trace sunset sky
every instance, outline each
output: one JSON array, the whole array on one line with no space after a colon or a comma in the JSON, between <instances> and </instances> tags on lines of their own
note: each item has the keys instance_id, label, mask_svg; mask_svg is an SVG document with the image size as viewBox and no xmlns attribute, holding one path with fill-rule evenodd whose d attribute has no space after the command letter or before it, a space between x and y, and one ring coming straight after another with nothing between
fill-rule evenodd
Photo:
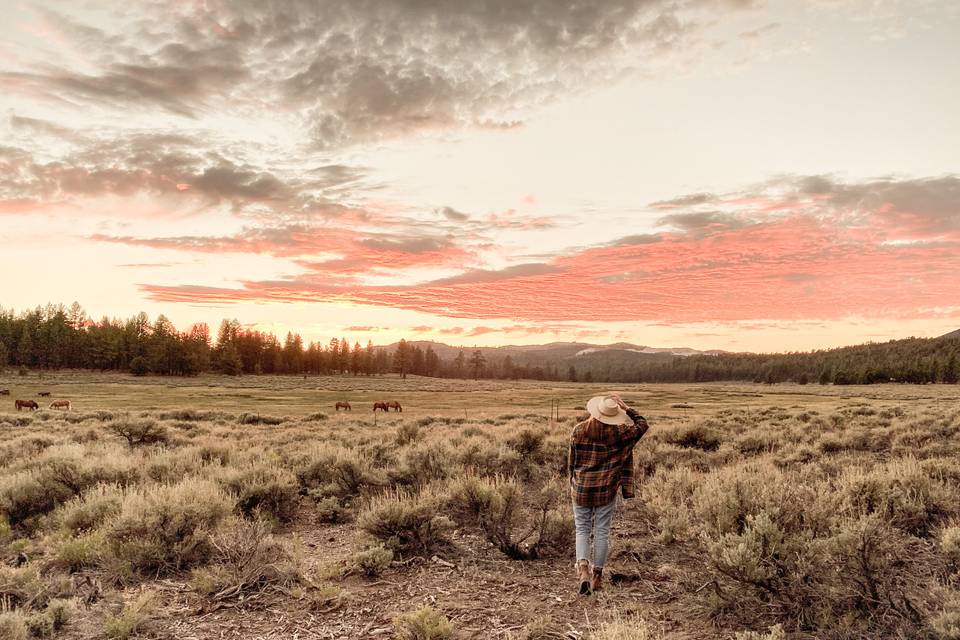
<instances>
[{"instance_id":1,"label":"sunset sky","mask_svg":"<svg viewBox=\"0 0 960 640\"><path fill-rule=\"evenodd\" d=\"M165 313L178 327L230 318L281 334L297 330L308 340L339 337L385 344L401 337L471 345L521 344L566 340L786 352L960 329L960 6L956 0L298 0L0 2L0 305L19 311L49 302L80 302L94 317Z\"/></svg>"}]
</instances>

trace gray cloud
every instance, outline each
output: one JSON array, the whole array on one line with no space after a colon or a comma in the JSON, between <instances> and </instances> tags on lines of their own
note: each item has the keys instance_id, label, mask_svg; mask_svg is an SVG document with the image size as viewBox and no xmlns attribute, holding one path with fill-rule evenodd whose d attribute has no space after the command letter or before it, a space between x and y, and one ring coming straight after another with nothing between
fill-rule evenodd
<instances>
[{"instance_id":1,"label":"gray cloud","mask_svg":"<svg viewBox=\"0 0 960 640\"><path fill-rule=\"evenodd\" d=\"M741 228L751 223L736 215L714 211L702 212L676 214L671 214L658 219L658 225L671 226L693 235L704 235L714 232Z\"/></svg>"},{"instance_id":2,"label":"gray cloud","mask_svg":"<svg viewBox=\"0 0 960 640\"><path fill-rule=\"evenodd\" d=\"M527 263L496 270L484 270L478 269L466 271L456 276L440 279L417 285L419 287L441 286L493 282L501 280L508 280L519 277L534 276L557 272L561 270L553 265L542 263Z\"/></svg>"},{"instance_id":3,"label":"gray cloud","mask_svg":"<svg viewBox=\"0 0 960 640\"><path fill-rule=\"evenodd\" d=\"M470 216L453 208L448 206L445 206L437 210L437 213L441 215L448 220L452 222L464 222L469 220Z\"/></svg>"},{"instance_id":4,"label":"gray cloud","mask_svg":"<svg viewBox=\"0 0 960 640\"><path fill-rule=\"evenodd\" d=\"M826 198L826 206L858 216L877 219L920 233L941 233L960 230L960 176L952 175L916 179L888 177L860 182L841 182L828 175L785 178L783 182L793 187L801 194Z\"/></svg>"},{"instance_id":5,"label":"gray cloud","mask_svg":"<svg viewBox=\"0 0 960 640\"><path fill-rule=\"evenodd\" d=\"M422 253L439 251L452 246L453 242L448 238L423 237L411 238L393 238L376 237L359 240L360 245L378 250L402 252L407 253Z\"/></svg>"},{"instance_id":6,"label":"gray cloud","mask_svg":"<svg viewBox=\"0 0 960 640\"><path fill-rule=\"evenodd\" d=\"M666 208L664 209L686 207L714 202L719 198L715 194L709 193L695 193L667 200L659 201L651 203L650 206L656 208Z\"/></svg>"},{"instance_id":7,"label":"gray cloud","mask_svg":"<svg viewBox=\"0 0 960 640\"><path fill-rule=\"evenodd\" d=\"M895 230L902 234L927 236L960 231L960 176L950 174L942 176L918 178L888 176L858 181L843 181L831 174L781 176L748 190L720 195L703 193L652 203L651 207L659 209L679 209L683 211L659 218L658 224L673 226L691 233L705 233L712 229L737 228L760 221L763 214L751 212L752 220L740 214L717 211L703 211L698 208L706 204L717 206L745 201L751 203L743 207L751 210L784 211L827 218L835 223L851 225L883 225L887 231Z\"/></svg>"},{"instance_id":8,"label":"gray cloud","mask_svg":"<svg viewBox=\"0 0 960 640\"><path fill-rule=\"evenodd\" d=\"M662 237L658 234L634 234L636 235L625 236L611 243L618 246L632 246L649 244L653 244L662 241Z\"/></svg>"},{"instance_id":9,"label":"gray cloud","mask_svg":"<svg viewBox=\"0 0 960 640\"><path fill-rule=\"evenodd\" d=\"M740 0L489 0L451 4L445 0L295 0L270 4L257 0L213 1L173 11L166 3L118 7L115 27L92 27L69 15L67 7L43 11L46 21L88 55L94 69L80 72L54 61L0 73L22 91L116 108L155 108L189 118L227 104L248 104L271 110L279 104L301 115L319 147L330 148L441 127L460 126L511 128L520 125L516 111L573 90L619 77L624 70L679 49L710 21L695 12L726 12L752 8L755 2Z\"/></svg>"}]
</instances>

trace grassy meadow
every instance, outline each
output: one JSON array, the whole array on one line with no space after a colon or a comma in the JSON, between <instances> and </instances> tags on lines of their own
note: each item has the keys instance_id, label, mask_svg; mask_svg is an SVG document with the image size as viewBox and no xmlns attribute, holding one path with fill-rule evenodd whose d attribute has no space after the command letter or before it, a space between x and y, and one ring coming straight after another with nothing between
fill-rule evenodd
<instances>
[{"instance_id":1,"label":"grassy meadow","mask_svg":"<svg viewBox=\"0 0 960 640\"><path fill-rule=\"evenodd\" d=\"M960 639L960 388L948 385L845 387L810 385L621 385L614 389L649 419L652 428L636 448L638 496L618 511L606 590L586 599L575 594L572 565L572 522L564 473L567 437L587 398L609 388L584 384L349 377L202 377L177 379L71 372L18 375L8 371L0 381L0 447L0 638L393 638L421 640L452 638L570 639L727 638L739 640L899 638ZM73 411L14 411L17 399L71 399ZM372 413L373 401L398 400L404 412ZM354 411L334 412L336 401L349 401Z\"/></svg>"}]
</instances>

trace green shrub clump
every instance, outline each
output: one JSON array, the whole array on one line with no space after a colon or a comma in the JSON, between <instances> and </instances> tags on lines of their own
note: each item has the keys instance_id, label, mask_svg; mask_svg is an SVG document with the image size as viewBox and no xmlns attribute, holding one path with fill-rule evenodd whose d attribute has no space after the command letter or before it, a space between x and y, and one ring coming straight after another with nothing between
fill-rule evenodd
<instances>
[{"instance_id":1,"label":"green shrub clump","mask_svg":"<svg viewBox=\"0 0 960 640\"><path fill-rule=\"evenodd\" d=\"M163 574L194 566L206 562L211 552L210 535L230 512L233 505L228 496L211 481L188 479L176 485L168 486L163 485L133 490L126 494L119 515L106 527L105 534L110 552L116 560L133 571L150 574Z\"/></svg>"}]
</instances>

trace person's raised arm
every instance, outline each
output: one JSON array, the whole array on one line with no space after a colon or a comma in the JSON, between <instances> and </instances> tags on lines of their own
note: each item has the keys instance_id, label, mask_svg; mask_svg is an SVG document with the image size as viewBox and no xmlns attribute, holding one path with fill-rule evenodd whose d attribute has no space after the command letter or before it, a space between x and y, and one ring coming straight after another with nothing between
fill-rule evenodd
<instances>
[{"instance_id":1,"label":"person's raised arm","mask_svg":"<svg viewBox=\"0 0 960 640\"><path fill-rule=\"evenodd\" d=\"M636 443L647 431L649 426L645 418L636 411L628 406L619 396L615 396L619 406L625 411L631 422L621 426L620 429L621 439L627 443Z\"/></svg>"}]
</instances>

